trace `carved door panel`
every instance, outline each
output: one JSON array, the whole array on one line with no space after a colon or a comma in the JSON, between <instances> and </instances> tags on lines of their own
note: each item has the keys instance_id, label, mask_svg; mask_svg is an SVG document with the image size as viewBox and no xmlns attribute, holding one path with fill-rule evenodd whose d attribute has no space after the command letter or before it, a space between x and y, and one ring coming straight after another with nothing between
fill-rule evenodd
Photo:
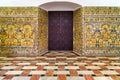
<instances>
[{"instance_id":1,"label":"carved door panel","mask_svg":"<svg viewBox=\"0 0 120 80\"><path fill-rule=\"evenodd\" d=\"M72 50L73 48L73 12L71 11L52 11L50 12L49 13L49 32L48 30L49 34L49 41L48 39L49 43L49 50Z\"/></svg>"}]
</instances>

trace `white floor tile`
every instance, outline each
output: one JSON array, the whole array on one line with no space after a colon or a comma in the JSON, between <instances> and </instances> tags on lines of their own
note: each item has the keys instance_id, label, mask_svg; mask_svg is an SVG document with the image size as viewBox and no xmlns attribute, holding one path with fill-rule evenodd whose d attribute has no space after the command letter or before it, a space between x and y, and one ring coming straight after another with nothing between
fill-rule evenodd
<instances>
[{"instance_id":1,"label":"white floor tile","mask_svg":"<svg viewBox=\"0 0 120 80\"><path fill-rule=\"evenodd\" d=\"M95 64L95 62L91 64L96 65L107 65L104 63L97 62L99 63L96 62Z\"/></svg>"},{"instance_id":2,"label":"white floor tile","mask_svg":"<svg viewBox=\"0 0 120 80\"><path fill-rule=\"evenodd\" d=\"M120 65L120 63L110 63L113 65Z\"/></svg>"},{"instance_id":3,"label":"white floor tile","mask_svg":"<svg viewBox=\"0 0 120 80\"><path fill-rule=\"evenodd\" d=\"M23 77L19 76L21 77L15 77L11 80L30 80L30 77Z\"/></svg>"},{"instance_id":4,"label":"white floor tile","mask_svg":"<svg viewBox=\"0 0 120 80\"><path fill-rule=\"evenodd\" d=\"M60 62L58 63L54 63L57 65L67 65L67 63Z\"/></svg>"},{"instance_id":5,"label":"white floor tile","mask_svg":"<svg viewBox=\"0 0 120 80\"><path fill-rule=\"evenodd\" d=\"M86 66L87 69L102 69L98 66Z\"/></svg>"},{"instance_id":6,"label":"white floor tile","mask_svg":"<svg viewBox=\"0 0 120 80\"><path fill-rule=\"evenodd\" d=\"M79 69L79 67L77 66L65 66L65 69Z\"/></svg>"},{"instance_id":7,"label":"white floor tile","mask_svg":"<svg viewBox=\"0 0 120 80\"><path fill-rule=\"evenodd\" d=\"M44 69L58 69L58 67L56 66L45 66Z\"/></svg>"},{"instance_id":8,"label":"white floor tile","mask_svg":"<svg viewBox=\"0 0 120 80\"><path fill-rule=\"evenodd\" d=\"M25 66L21 69L36 69L38 67L36 66Z\"/></svg>"},{"instance_id":9,"label":"white floor tile","mask_svg":"<svg viewBox=\"0 0 120 80\"><path fill-rule=\"evenodd\" d=\"M28 74L45 74L47 72L45 71L32 71Z\"/></svg>"},{"instance_id":10,"label":"white floor tile","mask_svg":"<svg viewBox=\"0 0 120 80\"><path fill-rule=\"evenodd\" d=\"M86 63L82 63L76 62L78 63L74 63L74 65L79 65L77 66L86 65Z\"/></svg>"},{"instance_id":11,"label":"white floor tile","mask_svg":"<svg viewBox=\"0 0 120 80\"><path fill-rule=\"evenodd\" d=\"M4 74L11 75L17 75L22 73L24 71L9 71Z\"/></svg>"},{"instance_id":12,"label":"white floor tile","mask_svg":"<svg viewBox=\"0 0 120 80\"><path fill-rule=\"evenodd\" d=\"M0 63L0 65L11 65L13 63Z\"/></svg>"},{"instance_id":13,"label":"white floor tile","mask_svg":"<svg viewBox=\"0 0 120 80\"><path fill-rule=\"evenodd\" d=\"M16 66L5 66L0 69L14 69L18 67Z\"/></svg>"},{"instance_id":14,"label":"white floor tile","mask_svg":"<svg viewBox=\"0 0 120 80\"><path fill-rule=\"evenodd\" d=\"M120 74L115 71L100 71L101 73L106 74L116 74L114 75Z\"/></svg>"},{"instance_id":15,"label":"white floor tile","mask_svg":"<svg viewBox=\"0 0 120 80\"><path fill-rule=\"evenodd\" d=\"M30 65L30 63L19 63L16 65Z\"/></svg>"},{"instance_id":16,"label":"white floor tile","mask_svg":"<svg viewBox=\"0 0 120 80\"><path fill-rule=\"evenodd\" d=\"M112 78L108 77L94 77L94 80L114 80Z\"/></svg>"},{"instance_id":17,"label":"white floor tile","mask_svg":"<svg viewBox=\"0 0 120 80\"><path fill-rule=\"evenodd\" d=\"M120 67L118 66L107 66L108 69L120 69Z\"/></svg>"},{"instance_id":18,"label":"white floor tile","mask_svg":"<svg viewBox=\"0 0 120 80\"><path fill-rule=\"evenodd\" d=\"M55 71L54 74L70 74L69 71Z\"/></svg>"},{"instance_id":19,"label":"white floor tile","mask_svg":"<svg viewBox=\"0 0 120 80\"><path fill-rule=\"evenodd\" d=\"M57 80L57 77L40 77L40 79L38 80Z\"/></svg>"},{"instance_id":20,"label":"white floor tile","mask_svg":"<svg viewBox=\"0 0 120 80\"><path fill-rule=\"evenodd\" d=\"M78 71L78 74L94 74L93 71Z\"/></svg>"},{"instance_id":21,"label":"white floor tile","mask_svg":"<svg viewBox=\"0 0 120 80\"><path fill-rule=\"evenodd\" d=\"M50 63L38 63L35 65L48 65Z\"/></svg>"},{"instance_id":22,"label":"white floor tile","mask_svg":"<svg viewBox=\"0 0 120 80\"><path fill-rule=\"evenodd\" d=\"M0 80L3 80L4 77L0 77Z\"/></svg>"},{"instance_id":23,"label":"white floor tile","mask_svg":"<svg viewBox=\"0 0 120 80\"><path fill-rule=\"evenodd\" d=\"M85 80L85 78L83 77L67 77L67 80Z\"/></svg>"}]
</instances>

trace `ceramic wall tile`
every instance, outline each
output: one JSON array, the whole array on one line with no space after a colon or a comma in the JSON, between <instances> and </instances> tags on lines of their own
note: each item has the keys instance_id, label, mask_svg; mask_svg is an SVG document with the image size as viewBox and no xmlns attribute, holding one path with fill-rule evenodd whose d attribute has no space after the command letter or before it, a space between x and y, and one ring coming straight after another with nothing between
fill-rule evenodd
<instances>
[{"instance_id":1,"label":"ceramic wall tile","mask_svg":"<svg viewBox=\"0 0 120 80\"><path fill-rule=\"evenodd\" d=\"M0 8L0 44L1 56L33 56L31 55L35 56L41 53L37 52L42 49L43 49L43 45L46 49L47 47L47 37L46 39L47 33L47 12L46 12L43 10L36 7L2 7L4 8ZM39 15L41 17L38 17L38 13ZM39 25L38 27L38 23L39 21ZM39 44L41 45L38 45ZM39 47L40 46L42 47Z\"/></svg>"},{"instance_id":2,"label":"ceramic wall tile","mask_svg":"<svg viewBox=\"0 0 120 80\"><path fill-rule=\"evenodd\" d=\"M87 53L104 53L108 54L109 53L113 54L120 53L120 35L119 37L120 33L120 16L119 11L120 13L120 8L118 7L84 7L84 16L83 14L84 20L84 30L86 31L82 32L85 34L84 40L85 40L84 52Z\"/></svg>"},{"instance_id":3,"label":"ceramic wall tile","mask_svg":"<svg viewBox=\"0 0 120 80\"><path fill-rule=\"evenodd\" d=\"M38 51L39 49L39 53L43 53L48 51L48 12L44 10L40 9L39 10L38 18L39 16L38 21L38 49L39 47Z\"/></svg>"},{"instance_id":4,"label":"ceramic wall tile","mask_svg":"<svg viewBox=\"0 0 120 80\"><path fill-rule=\"evenodd\" d=\"M81 54L82 52L83 41L81 40L83 40L82 29L83 31L82 26L82 8L79 9L75 10L77 11L74 11L73 17L74 15L73 23L74 27L73 25L73 51L77 52Z\"/></svg>"}]
</instances>

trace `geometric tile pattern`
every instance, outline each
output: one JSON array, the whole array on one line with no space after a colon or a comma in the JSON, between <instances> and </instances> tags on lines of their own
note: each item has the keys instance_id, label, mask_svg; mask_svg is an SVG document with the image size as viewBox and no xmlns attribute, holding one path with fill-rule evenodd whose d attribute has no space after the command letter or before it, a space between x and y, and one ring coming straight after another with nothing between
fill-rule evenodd
<instances>
[{"instance_id":1,"label":"geometric tile pattern","mask_svg":"<svg viewBox=\"0 0 120 80\"><path fill-rule=\"evenodd\" d=\"M35 35L37 34L35 30L36 30L36 24L38 21L38 8L36 7L25 7L27 8L23 7L4 7L0 8L0 44L1 56L13 56L11 55L17 56L15 55L23 56L32 54L33 56L36 52L37 54L36 45L36 39Z\"/></svg>"},{"instance_id":2,"label":"geometric tile pattern","mask_svg":"<svg viewBox=\"0 0 120 80\"><path fill-rule=\"evenodd\" d=\"M37 80L120 80L120 57L112 57L110 56L106 57L102 57L88 56L84 57L76 56L74 53L70 52L58 51L53 51L49 53L48 53L43 56L33 57L0 57L0 80Z\"/></svg>"},{"instance_id":3,"label":"geometric tile pattern","mask_svg":"<svg viewBox=\"0 0 120 80\"><path fill-rule=\"evenodd\" d=\"M73 30L73 40L74 38L73 42L74 46L73 44L73 51L77 52L81 54L82 53L83 43L83 36L82 32L83 34L82 21L82 10L83 12L82 8L80 8L78 9L73 12L74 13L73 16L73 21L74 19L73 23L73 27L74 25Z\"/></svg>"},{"instance_id":4,"label":"geometric tile pattern","mask_svg":"<svg viewBox=\"0 0 120 80\"><path fill-rule=\"evenodd\" d=\"M48 51L48 12L40 8L38 8L38 14L39 12L38 17L38 29L37 29L38 31L38 35L35 37L38 37L38 46L39 52L37 53L41 54L39 53L43 53L47 51Z\"/></svg>"},{"instance_id":5,"label":"geometric tile pattern","mask_svg":"<svg viewBox=\"0 0 120 80\"><path fill-rule=\"evenodd\" d=\"M118 7L84 7L84 14L83 16L84 20L83 24L84 22L84 32L83 30L84 38L84 42L85 40L84 47L84 53L91 53L97 55L97 54L99 55L100 54L105 55L110 53L114 55L115 54L119 54L120 52L120 35L119 37L120 31L120 23L119 25L120 19L120 8Z\"/></svg>"},{"instance_id":6,"label":"geometric tile pattern","mask_svg":"<svg viewBox=\"0 0 120 80\"><path fill-rule=\"evenodd\" d=\"M47 19L47 12L43 10L38 8L39 7L4 7L0 8L0 49L1 53L0 56L32 56L38 55L38 53L47 51Z\"/></svg>"}]
</instances>

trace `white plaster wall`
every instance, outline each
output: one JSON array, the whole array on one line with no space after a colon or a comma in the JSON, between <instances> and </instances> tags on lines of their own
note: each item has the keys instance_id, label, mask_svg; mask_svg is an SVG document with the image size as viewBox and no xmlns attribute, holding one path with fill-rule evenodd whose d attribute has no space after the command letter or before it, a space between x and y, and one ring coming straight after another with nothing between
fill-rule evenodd
<instances>
[{"instance_id":1,"label":"white plaster wall","mask_svg":"<svg viewBox=\"0 0 120 80\"><path fill-rule=\"evenodd\" d=\"M14 7L21 7L19 6L23 7L27 6L25 7L30 6L38 6L45 3L55 1L66 1L73 2L79 4L83 6L120 6L120 0L0 0L0 7L5 7L7 6L11 7L9 6Z\"/></svg>"}]
</instances>

